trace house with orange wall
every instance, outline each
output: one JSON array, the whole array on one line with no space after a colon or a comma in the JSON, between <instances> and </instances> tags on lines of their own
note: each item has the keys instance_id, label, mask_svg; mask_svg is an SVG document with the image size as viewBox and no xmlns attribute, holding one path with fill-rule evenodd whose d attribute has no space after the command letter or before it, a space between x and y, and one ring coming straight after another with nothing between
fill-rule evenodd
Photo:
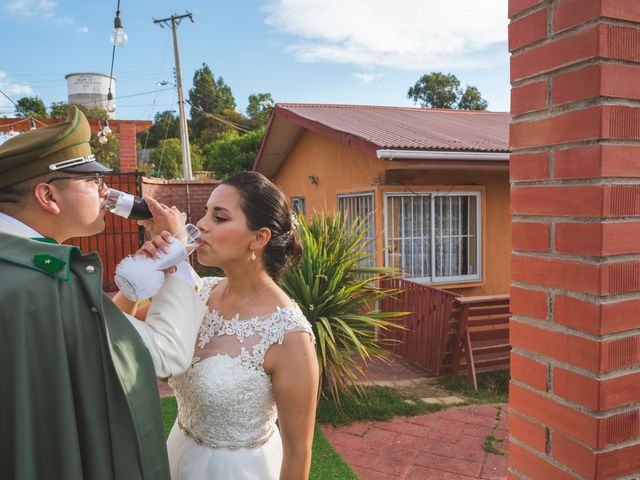
<instances>
[{"instance_id":1,"label":"house with orange wall","mask_svg":"<svg viewBox=\"0 0 640 480\"><path fill-rule=\"evenodd\" d=\"M308 216L316 212L342 212L349 217L359 216L367 221L372 263L400 268L401 276L412 281L454 291L462 295L490 295L507 293L510 281L511 221L509 206L508 137L509 113L346 105L277 104L269 121L254 167L281 187L294 207Z\"/></svg>"}]
</instances>

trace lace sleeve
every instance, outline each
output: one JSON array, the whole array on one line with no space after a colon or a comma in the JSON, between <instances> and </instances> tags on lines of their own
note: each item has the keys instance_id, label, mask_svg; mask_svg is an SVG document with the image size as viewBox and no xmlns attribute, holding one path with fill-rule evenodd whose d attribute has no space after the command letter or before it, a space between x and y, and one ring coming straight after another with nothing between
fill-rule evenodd
<instances>
[{"instance_id":1,"label":"lace sleeve","mask_svg":"<svg viewBox=\"0 0 640 480\"><path fill-rule=\"evenodd\" d=\"M203 285L199 292L200 297L205 304L207 303L210 294L212 290L224 277L203 277Z\"/></svg>"},{"instance_id":2,"label":"lace sleeve","mask_svg":"<svg viewBox=\"0 0 640 480\"><path fill-rule=\"evenodd\" d=\"M279 309L274 316L276 317L276 324L278 328L274 329L274 336L271 340L275 343L282 344L286 334L293 332L303 331L309 334L315 345L315 336L311 325L297 305L295 307Z\"/></svg>"}]
</instances>

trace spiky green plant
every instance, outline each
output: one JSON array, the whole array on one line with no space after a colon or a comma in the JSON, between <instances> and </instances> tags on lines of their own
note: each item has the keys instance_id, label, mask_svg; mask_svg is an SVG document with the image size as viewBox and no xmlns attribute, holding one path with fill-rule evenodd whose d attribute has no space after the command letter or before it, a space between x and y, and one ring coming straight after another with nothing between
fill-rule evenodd
<instances>
[{"instance_id":1,"label":"spiky green plant","mask_svg":"<svg viewBox=\"0 0 640 480\"><path fill-rule=\"evenodd\" d=\"M298 230L303 246L303 255L298 265L288 270L284 276L282 286L289 296L296 301L313 327L316 338L316 349L323 387L337 404L341 395L348 395L355 390L347 388L352 384L356 384L355 392L362 393L356 382L364 372L362 364L373 358L382 358L388 354L376 336L376 329L402 328L390 318L403 316L405 312L382 312L377 310L378 301L398 291L378 287L379 280L392 273L392 269L381 267L361 268L361 264L370 255L367 251L365 237L367 226L364 221L357 219L350 223L341 215L329 216L320 213L308 222L301 218Z\"/></svg>"}]
</instances>

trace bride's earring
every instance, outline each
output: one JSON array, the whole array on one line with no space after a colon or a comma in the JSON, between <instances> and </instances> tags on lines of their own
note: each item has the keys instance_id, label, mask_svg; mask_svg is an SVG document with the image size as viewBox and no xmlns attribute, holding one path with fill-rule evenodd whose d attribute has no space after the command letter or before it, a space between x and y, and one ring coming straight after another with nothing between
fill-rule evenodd
<instances>
[{"instance_id":1,"label":"bride's earring","mask_svg":"<svg viewBox=\"0 0 640 480\"><path fill-rule=\"evenodd\" d=\"M256 261L256 257L255 252L252 248L250 257L251 261L255 262Z\"/></svg>"}]
</instances>

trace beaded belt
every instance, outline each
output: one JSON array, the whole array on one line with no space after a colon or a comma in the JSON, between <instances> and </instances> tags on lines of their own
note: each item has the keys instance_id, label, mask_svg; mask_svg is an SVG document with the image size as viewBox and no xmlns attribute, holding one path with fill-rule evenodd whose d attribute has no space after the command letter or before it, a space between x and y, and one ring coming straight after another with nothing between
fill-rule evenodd
<instances>
[{"instance_id":1,"label":"beaded belt","mask_svg":"<svg viewBox=\"0 0 640 480\"><path fill-rule=\"evenodd\" d=\"M273 434L273 428L267 434L267 435L257 440L242 444L236 444L225 442L216 443L201 438L195 435L190 431L178 419L177 424L187 437L193 440L196 444L209 447L210 448L224 448L232 450L247 448L249 449L258 447L266 443L270 439Z\"/></svg>"}]
</instances>

